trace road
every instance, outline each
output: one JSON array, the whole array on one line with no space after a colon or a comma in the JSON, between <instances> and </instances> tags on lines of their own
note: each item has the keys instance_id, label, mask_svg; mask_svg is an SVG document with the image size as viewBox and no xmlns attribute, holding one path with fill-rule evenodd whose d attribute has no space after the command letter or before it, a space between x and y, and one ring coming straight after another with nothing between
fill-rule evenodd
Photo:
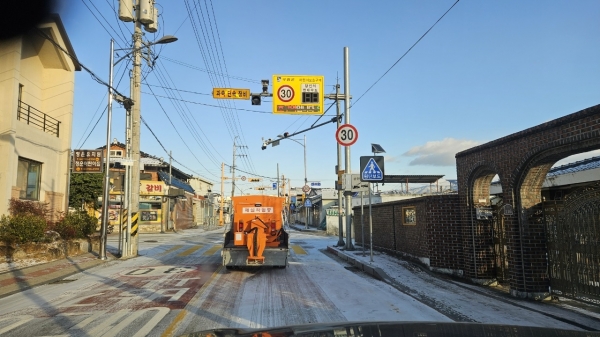
<instances>
[{"instance_id":1,"label":"road","mask_svg":"<svg viewBox=\"0 0 600 337\"><path fill-rule=\"evenodd\" d=\"M54 283L27 290L2 299L0 306L0 336L169 336L222 327L258 328L310 323L356 321L426 321L449 322L456 320L451 311L444 311L406 291L402 291L354 270L338 259L325 253L323 248L335 242L335 238L293 232L291 236L291 249L288 269L275 269L227 270L221 266L220 250L222 231L189 230L184 233L170 234L142 234L140 241L140 257L127 260L114 260ZM534 325L559 327L575 329L567 324L529 313L527 318ZM494 323L494 307L487 317L478 310L470 310L485 318L471 321L489 320L485 323ZM490 300L482 296L478 300L485 308L490 306ZM112 236L108 246L114 249L116 236ZM522 316L523 312L515 312L515 316ZM468 317L469 311L461 312Z\"/></svg>"}]
</instances>

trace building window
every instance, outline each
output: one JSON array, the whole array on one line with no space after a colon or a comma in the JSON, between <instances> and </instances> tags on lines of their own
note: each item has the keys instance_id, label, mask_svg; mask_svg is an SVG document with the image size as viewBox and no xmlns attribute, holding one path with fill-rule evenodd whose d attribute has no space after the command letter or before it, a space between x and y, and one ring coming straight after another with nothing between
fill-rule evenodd
<instances>
[{"instance_id":1,"label":"building window","mask_svg":"<svg viewBox=\"0 0 600 337\"><path fill-rule=\"evenodd\" d=\"M20 188L20 199L35 200L39 200L41 175L41 163L26 159L20 157L18 161L17 183L17 187Z\"/></svg>"},{"instance_id":2,"label":"building window","mask_svg":"<svg viewBox=\"0 0 600 337\"><path fill-rule=\"evenodd\" d=\"M403 225L416 225L416 208L414 207L403 207L402 210L402 219Z\"/></svg>"},{"instance_id":3,"label":"building window","mask_svg":"<svg viewBox=\"0 0 600 337\"><path fill-rule=\"evenodd\" d=\"M111 150L110 152L110 156L113 157L122 157L122 150Z\"/></svg>"}]
</instances>

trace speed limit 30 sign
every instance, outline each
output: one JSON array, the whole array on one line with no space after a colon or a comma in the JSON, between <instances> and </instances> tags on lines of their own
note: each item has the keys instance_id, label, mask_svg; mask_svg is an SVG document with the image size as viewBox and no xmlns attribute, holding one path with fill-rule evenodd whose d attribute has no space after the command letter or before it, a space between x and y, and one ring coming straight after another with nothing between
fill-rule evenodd
<instances>
[{"instance_id":1,"label":"speed limit 30 sign","mask_svg":"<svg viewBox=\"0 0 600 337\"><path fill-rule=\"evenodd\" d=\"M339 144L343 146L350 146L354 144L358 139L358 131L353 125L349 124L343 124L337 129L336 134L336 139Z\"/></svg>"}]
</instances>

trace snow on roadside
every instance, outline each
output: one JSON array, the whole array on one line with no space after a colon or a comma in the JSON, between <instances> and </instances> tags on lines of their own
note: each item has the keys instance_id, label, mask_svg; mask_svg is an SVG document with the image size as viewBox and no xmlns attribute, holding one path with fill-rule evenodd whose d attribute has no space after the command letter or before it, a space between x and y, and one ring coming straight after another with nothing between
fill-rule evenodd
<instances>
[{"instance_id":1,"label":"snow on roadside","mask_svg":"<svg viewBox=\"0 0 600 337\"><path fill-rule=\"evenodd\" d=\"M15 270L21 269L27 267L45 263L47 262L47 260L35 259L24 259L13 262L8 262L0 263L0 273L3 273Z\"/></svg>"},{"instance_id":2,"label":"snow on roadside","mask_svg":"<svg viewBox=\"0 0 600 337\"><path fill-rule=\"evenodd\" d=\"M573 325L557 320L537 312L478 293L437 277L420 269L413 264L378 252L374 252L374 262L370 262L369 251L363 257L359 246L356 251L345 253L368 265L382 269L397 283L402 292L443 312L451 311L476 322L494 324L503 324L527 326L536 326L577 330L581 330ZM332 246L337 243L337 237L318 237L310 235L295 234L292 238L320 249L325 249L327 245ZM327 258L324 254L320 254Z\"/></svg>"}]
</instances>

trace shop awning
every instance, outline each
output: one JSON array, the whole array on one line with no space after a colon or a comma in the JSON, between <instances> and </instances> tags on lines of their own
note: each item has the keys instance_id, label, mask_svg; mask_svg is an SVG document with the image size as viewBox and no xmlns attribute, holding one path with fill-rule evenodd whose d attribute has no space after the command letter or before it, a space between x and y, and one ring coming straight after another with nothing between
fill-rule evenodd
<instances>
[{"instance_id":1,"label":"shop awning","mask_svg":"<svg viewBox=\"0 0 600 337\"><path fill-rule=\"evenodd\" d=\"M190 193L195 194L195 192L193 188L188 184L187 183L180 180L166 172L158 171L159 178L168 185L181 189L185 190L185 191ZM171 182L170 184L168 183Z\"/></svg>"}]
</instances>

